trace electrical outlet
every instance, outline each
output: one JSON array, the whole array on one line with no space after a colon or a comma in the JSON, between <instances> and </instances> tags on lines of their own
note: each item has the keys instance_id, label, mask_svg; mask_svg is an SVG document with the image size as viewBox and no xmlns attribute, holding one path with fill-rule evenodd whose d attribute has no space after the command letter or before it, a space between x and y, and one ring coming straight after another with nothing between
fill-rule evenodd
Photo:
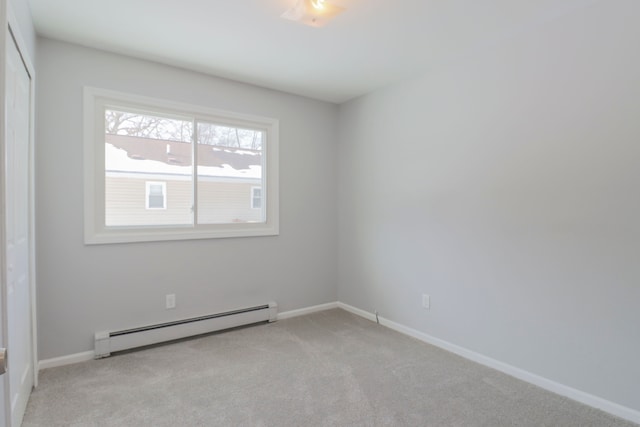
<instances>
[{"instance_id":1,"label":"electrical outlet","mask_svg":"<svg viewBox=\"0 0 640 427\"><path fill-rule=\"evenodd\" d=\"M176 306L176 298L175 294L167 294L165 297L166 305L166 309L174 309Z\"/></svg>"},{"instance_id":2,"label":"electrical outlet","mask_svg":"<svg viewBox=\"0 0 640 427\"><path fill-rule=\"evenodd\" d=\"M430 296L427 294L423 294L422 297L422 304L423 308L428 309L426 310L430 309Z\"/></svg>"}]
</instances>

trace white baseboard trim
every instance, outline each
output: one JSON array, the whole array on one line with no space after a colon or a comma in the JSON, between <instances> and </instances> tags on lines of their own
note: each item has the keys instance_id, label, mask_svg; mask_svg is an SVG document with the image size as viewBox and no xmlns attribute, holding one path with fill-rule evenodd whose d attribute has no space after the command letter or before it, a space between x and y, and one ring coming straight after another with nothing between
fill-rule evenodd
<instances>
[{"instance_id":1,"label":"white baseboard trim","mask_svg":"<svg viewBox=\"0 0 640 427\"><path fill-rule=\"evenodd\" d=\"M353 314L357 315L371 321L376 322L376 316L374 313L370 313L360 309L344 303L340 302L338 302L338 307Z\"/></svg>"},{"instance_id":2,"label":"white baseboard trim","mask_svg":"<svg viewBox=\"0 0 640 427\"><path fill-rule=\"evenodd\" d=\"M38 361L38 371L45 369L73 364L86 361L93 360L94 358L94 351L88 351L60 357L42 360Z\"/></svg>"},{"instance_id":3,"label":"white baseboard trim","mask_svg":"<svg viewBox=\"0 0 640 427\"><path fill-rule=\"evenodd\" d=\"M339 303L337 302L328 303L309 307L305 308L278 313L277 318L278 320L282 320L300 316L330 309L334 309L339 307Z\"/></svg>"},{"instance_id":4,"label":"white baseboard trim","mask_svg":"<svg viewBox=\"0 0 640 427\"><path fill-rule=\"evenodd\" d=\"M552 392L606 412L621 418L640 424L640 411L635 410L548 379L483 355L419 331L378 316L380 324L396 331L451 352L472 361L494 369ZM338 301L338 307L369 320L376 322L376 315Z\"/></svg>"}]
</instances>

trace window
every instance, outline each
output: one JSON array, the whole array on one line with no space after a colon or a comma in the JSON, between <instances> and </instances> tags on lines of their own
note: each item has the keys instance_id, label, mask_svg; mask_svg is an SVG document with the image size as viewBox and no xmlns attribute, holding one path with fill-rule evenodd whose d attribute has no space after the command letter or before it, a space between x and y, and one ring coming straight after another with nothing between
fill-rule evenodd
<instances>
[{"instance_id":1,"label":"window","mask_svg":"<svg viewBox=\"0 0 640 427\"><path fill-rule=\"evenodd\" d=\"M166 182L152 182L146 181L146 209L166 209Z\"/></svg>"},{"instance_id":2,"label":"window","mask_svg":"<svg viewBox=\"0 0 640 427\"><path fill-rule=\"evenodd\" d=\"M227 237L278 235L278 122L274 119L250 116L85 87L85 240L86 244ZM250 203L245 199L248 191L251 196Z\"/></svg>"},{"instance_id":3,"label":"window","mask_svg":"<svg viewBox=\"0 0 640 427\"><path fill-rule=\"evenodd\" d=\"M262 207L262 189L259 187L252 187L251 192L251 208L254 209L261 209Z\"/></svg>"}]
</instances>

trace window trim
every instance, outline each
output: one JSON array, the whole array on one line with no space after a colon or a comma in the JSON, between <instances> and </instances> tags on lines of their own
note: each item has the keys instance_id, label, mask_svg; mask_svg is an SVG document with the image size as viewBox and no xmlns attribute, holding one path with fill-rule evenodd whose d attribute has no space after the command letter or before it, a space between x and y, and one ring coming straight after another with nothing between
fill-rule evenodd
<instances>
[{"instance_id":1,"label":"window trim","mask_svg":"<svg viewBox=\"0 0 640 427\"><path fill-rule=\"evenodd\" d=\"M207 107L90 87L84 87L83 123L84 127L84 238L85 244L101 244L238 237L274 236L279 234L279 121L276 119L219 110ZM203 121L212 121L218 124L262 130L264 131L262 180L263 184L263 206L266 222L254 223L202 224L170 226L149 226L109 227L105 226L104 108L116 106L132 109L152 114L159 113L172 116L193 118Z\"/></svg>"}]
</instances>

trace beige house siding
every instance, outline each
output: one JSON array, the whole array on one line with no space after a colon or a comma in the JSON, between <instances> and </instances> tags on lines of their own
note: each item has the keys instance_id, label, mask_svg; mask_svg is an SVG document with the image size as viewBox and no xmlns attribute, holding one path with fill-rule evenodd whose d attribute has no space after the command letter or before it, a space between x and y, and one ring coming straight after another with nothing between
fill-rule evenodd
<instances>
[{"instance_id":1,"label":"beige house siding","mask_svg":"<svg viewBox=\"0 0 640 427\"><path fill-rule=\"evenodd\" d=\"M186 225L192 223L192 189L191 181L183 180L166 180L153 178L147 179L107 176L105 180L106 205L105 214L106 226L179 225ZM259 187L259 183L209 182L205 181L198 184L199 211L199 223L204 224L242 222L256 222L261 221L262 210L251 208L251 192L253 187ZM146 209L146 182L166 182L166 209Z\"/></svg>"},{"instance_id":2,"label":"beige house siding","mask_svg":"<svg viewBox=\"0 0 640 427\"><path fill-rule=\"evenodd\" d=\"M251 209L251 189L260 185L248 183L200 182L198 185L198 222L202 224L227 223L234 222L256 222L261 221L262 209Z\"/></svg>"}]
</instances>

